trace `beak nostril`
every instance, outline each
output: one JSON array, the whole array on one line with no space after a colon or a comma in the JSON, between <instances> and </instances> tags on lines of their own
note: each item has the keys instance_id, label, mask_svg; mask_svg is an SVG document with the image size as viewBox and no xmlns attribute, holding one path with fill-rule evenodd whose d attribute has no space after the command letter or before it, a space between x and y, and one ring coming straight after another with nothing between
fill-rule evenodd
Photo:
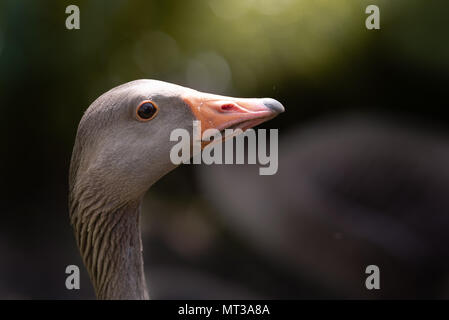
<instances>
[{"instance_id":1,"label":"beak nostril","mask_svg":"<svg viewBox=\"0 0 449 320\"><path fill-rule=\"evenodd\" d=\"M224 104L226 105L222 105L221 108L223 110L231 110L235 107L234 106L233 104Z\"/></svg>"}]
</instances>

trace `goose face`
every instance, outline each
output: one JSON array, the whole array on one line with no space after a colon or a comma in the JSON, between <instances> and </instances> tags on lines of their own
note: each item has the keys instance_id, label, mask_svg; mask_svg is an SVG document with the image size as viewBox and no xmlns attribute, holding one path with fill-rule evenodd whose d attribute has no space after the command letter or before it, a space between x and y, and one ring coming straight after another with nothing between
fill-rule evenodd
<instances>
[{"instance_id":1,"label":"goose face","mask_svg":"<svg viewBox=\"0 0 449 320\"><path fill-rule=\"evenodd\" d=\"M240 99L203 93L177 85L154 80L137 80L117 87L100 96L87 110L80 123L72 157L71 172L71 183L76 192L77 186L100 189L107 194L116 198L127 199L139 197L158 179L176 166L170 162L170 150L176 142L170 142L170 134L175 129L183 128L192 133L193 120L201 120L202 132L212 128L223 130L229 127L247 129L274 117L284 110L280 103L272 99Z\"/></svg>"}]
</instances>

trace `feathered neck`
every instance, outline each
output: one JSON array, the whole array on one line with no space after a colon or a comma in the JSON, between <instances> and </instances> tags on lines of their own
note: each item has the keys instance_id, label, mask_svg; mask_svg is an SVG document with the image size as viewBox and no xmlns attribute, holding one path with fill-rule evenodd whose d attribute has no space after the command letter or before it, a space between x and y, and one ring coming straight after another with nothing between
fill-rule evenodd
<instances>
[{"instance_id":1,"label":"feathered neck","mask_svg":"<svg viewBox=\"0 0 449 320\"><path fill-rule=\"evenodd\" d=\"M93 284L98 299L149 299L144 273L140 224L140 199L135 201L123 203L115 203L114 199L108 199L88 191L84 192L71 194L70 217L80 252Z\"/></svg>"}]
</instances>

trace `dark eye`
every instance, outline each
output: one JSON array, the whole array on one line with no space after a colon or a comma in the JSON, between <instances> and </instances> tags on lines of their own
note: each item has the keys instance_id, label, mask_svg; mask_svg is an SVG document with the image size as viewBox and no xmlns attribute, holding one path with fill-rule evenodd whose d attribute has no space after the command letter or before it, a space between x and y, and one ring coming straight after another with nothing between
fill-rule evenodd
<instances>
[{"instance_id":1,"label":"dark eye","mask_svg":"<svg viewBox=\"0 0 449 320\"><path fill-rule=\"evenodd\" d=\"M149 101L143 101L137 108L136 112L137 114L138 119L142 121L148 121L154 118L158 112L158 108L153 102Z\"/></svg>"}]
</instances>

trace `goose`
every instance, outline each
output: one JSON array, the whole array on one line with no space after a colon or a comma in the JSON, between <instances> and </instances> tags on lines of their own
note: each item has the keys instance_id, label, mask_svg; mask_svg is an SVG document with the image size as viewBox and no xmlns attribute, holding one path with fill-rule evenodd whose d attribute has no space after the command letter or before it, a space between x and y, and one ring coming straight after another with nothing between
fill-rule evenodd
<instances>
[{"instance_id":1,"label":"goose","mask_svg":"<svg viewBox=\"0 0 449 320\"><path fill-rule=\"evenodd\" d=\"M273 118L285 110L282 103L270 98L235 98L200 92L186 87L156 80L141 79L123 84L108 91L95 100L87 109L79 123L72 154L69 173L69 214L78 247L98 299L149 299L143 265L143 251L140 230L140 212L141 202L147 190L159 179L177 166L170 161L170 150L176 142L170 140L170 134L173 130L181 128L191 132L194 120L200 121L202 134L206 129L216 129L222 131L227 128L248 129ZM202 149L208 144L202 142Z\"/></svg>"}]
</instances>

